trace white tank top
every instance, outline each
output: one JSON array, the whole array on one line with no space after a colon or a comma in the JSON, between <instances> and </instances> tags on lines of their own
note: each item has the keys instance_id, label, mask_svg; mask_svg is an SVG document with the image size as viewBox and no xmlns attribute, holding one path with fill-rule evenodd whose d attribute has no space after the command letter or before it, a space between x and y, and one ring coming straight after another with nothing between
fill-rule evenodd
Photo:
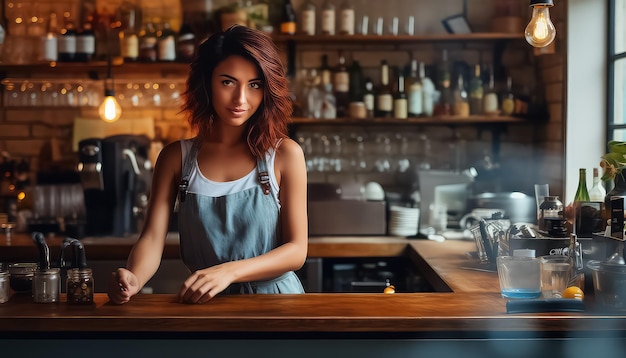
<instances>
[{"instance_id":1,"label":"white tank top","mask_svg":"<svg viewBox=\"0 0 626 358\"><path fill-rule=\"evenodd\" d=\"M256 165L248 174L241 178L232 181L220 182L214 181L207 178L200 171L197 160L195 160L190 173L188 191L194 193L211 197L219 197L245 190L253 187L259 185ZM276 153L275 149L270 149L266 155L266 161L272 192L278 203L278 196L279 188L275 174L274 166ZM185 163L186 157L191 149L193 143L193 139L180 140L181 145L182 159L182 163Z\"/></svg>"}]
</instances>

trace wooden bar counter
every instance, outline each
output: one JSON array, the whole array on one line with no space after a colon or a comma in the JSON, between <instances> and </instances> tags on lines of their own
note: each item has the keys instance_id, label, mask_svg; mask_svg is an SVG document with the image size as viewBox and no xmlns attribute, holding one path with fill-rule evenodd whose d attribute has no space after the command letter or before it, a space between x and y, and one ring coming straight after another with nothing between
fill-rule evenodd
<instances>
[{"instance_id":1,"label":"wooden bar counter","mask_svg":"<svg viewBox=\"0 0 626 358\"><path fill-rule=\"evenodd\" d=\"M506 314L506 300L500 296L497 273L476 270L477 264L465 253L476 248L472 241L449 240L442 242L385 237L353 237L335 238L310 238L309 257L364 256L389 256L408 255L437 290L449 292L378 294L354 293L222 296L200 305L180 304L174 294L140 294L124 305L112 305L104 293L96 293L94 306L72 306L65 303L65 295L58 304L35 304L28 295L14 294L7 303L0 304L0 342L4 344L16 338L44 339L53 338L77 342L88 337L102 343L120 339L144 353L151 350L167 355L160 345L165 341L191 344L189 349L203 351L210 341L213 348L237 357L237 352L255 354L256 343L279 340L283 350L268 344L267 352L292 353L283 356L318 356L326 354L330 346L319 343L329 341L342 350L367 354L385 347L387 356L404 356L408 352L446 352L471 357L475 349L477 356L495 356L501 348L513 352L522 347L525 357L534 356L549 349L551 357L558 357L560 352L572 352L567 357L578 356L585 352L623 352L626 345L626 316L593 312ZM125 258L134 240L118 238L89 238L84 240L89 260ZM0 240L0 260L34 259L36 252L28 235L15 235L8 245L4 236ZM169 237L165 255L177 255L177 239ZM61 240L49 239L50 245L53 249ZM486 347L475 342L490 342ZM374 340L379 344L367 348ZM240 341L252 344L240 346ZM445 343L453 341L455 348ZM297 340L301 345L291 347Z\"/></svg>"}]
</instances>

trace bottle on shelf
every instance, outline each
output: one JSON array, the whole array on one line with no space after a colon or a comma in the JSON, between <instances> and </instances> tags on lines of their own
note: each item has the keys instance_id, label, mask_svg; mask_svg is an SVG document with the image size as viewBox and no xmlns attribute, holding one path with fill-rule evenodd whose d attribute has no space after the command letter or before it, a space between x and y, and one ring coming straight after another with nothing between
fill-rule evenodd
<instances>
[{"instance_id":1,"label":"bottle on shelf","mask_svg":"<svg viewBox=\"0 0 626 358\"><path fill-rule=\"evenodd\" d=\"M603 185L600 177L598 168L593 168L593 183L592 187L588 192L589 196L589 200L595 202L604 202L606 195L606 190Z\"/></svg>"},{"instance_id":2,"label":"bottle on shelf","mask_svg":"<svg viewBox=\"0 0 626 358\"><path fill-rule=\"evenodd\" d=\"M443 49L442 53L442 57L437 67L437 80L438 82L436 87L440 94L439 96L439 100L435 107L434 112L435 115L448 115L452 114L452 104L451 81L450 67L448 59L448 53L446 49Z\"/></svg>"},{"instance_id":3,"label":"bottle on shelf","mask_svg":"<svg viewBox=\"0 0 626 358\"><path fill-rule=\"evenodd\" d=\"M434 110L434 106L435 86L431 78L426 75L426 69L424 63L420 61L419 66L419 70L420 80L422 84L422 93L423 97L422 102L422 116L430 117L433 116Z\"/></svg>"},{"instance_id":4,"label":"bottle on shelf","mask_svg":"<svg viewBox=\"0 0 626 358\"><path fill-rule=\"evenodd\" d=\"M487 85L485 87L483 98L483 113L487 115L499 115L499 101L498 96L495 89L495 83L493 69L490 69L489 72Z\"/></svg>"},{"instance_id":5,"label":"bottle on shelf","mask_svg":"<svg viewBox=\"0 0 626 358\"><path fill-rule=\"evenodd\" d=\"M340 19L339 34L344 35L354 35L355 31L355 10L351 1L352 0L344 0L341 6L340 11Z\"/></svg>"},{"instance_id":6,"label":"bottle on shelf","mask_svg":"<svg viewBox=\"0 0 626 358\"><path fill-rule=\"evenodd\" d=\"M153 22L149 20L142 28L139 34L139 58L138 58L140 62L157 62L157 35L155 27Z\"/></svg>"},{"instance_id":7,"label":"bottle on shelf","mask_svg":"<svg viewBox=\"0 0 626 358\"><path fill-rule=\"evenodd\" d=\"M324 92L322 96L322 106L321 115L323 119L333 119L337 118L336 100L333 92L333 88L332 83L325 83L324 86Z\"/></svg>"},{"instance_id":8,"label":"bottle on shelf","mask_svg":"<svg viewBox=\"0 0 626 358\"><path fill-rule=\"evenodd\" d=\"M328 83L332 83L332 71L329 65L328 64L328 57L325 53L321 58L320 76L321 76L322 85L324 85Z\"/></svg>"},{"instance_id":9,"label":"bottle on shelf","mask_svg":"<svg viewBox=\"0 0 626 358\"><path fill-rule=\"evenodd\" d=\"M335 6L331 0L325 0L322 11L321 32L324 35L335 35L335 23L336 19L335 10Z\"/></svg>"},{"instance_id":10,"label":"bottle on shelf","mask_svg":"<svg viewBox=\"0 0 626 358\"><path fill-rule=\"evenodd\" d=\"M74 24L70 20L66 20L63 29L61 29L61 35L58 39L58 60L61 62L71 62L76 60L77 40L77 35L76 30Z\"/></svg>"},{"instance_id":11,"label":"bottle on shelf","mask_svg":"<svg viewBox=\"0 0 626 358\"><path fill-rule=\"evenodd\" d=\"M374 86L373 82L370 78L366 78L364 82L365 84L364 86L365 90L363 96L363 101L365 105L366 114L366 118L374 118L375 114L375 99Z\"/></svg>"},{"instance_id":12,"label":"bottle on shelf","mask_svg":"<svg viewBox=\"0 0 626 358\"><path fill-rule=\"evenodd\" d=\"M280 24L280 34L293 35L296 33L296 16L295 11L292 4L290 0L284 0L282 7L282 12Z\"/></svg>"},{"instance_id":13,"label":"bottle on shelf","mask_svg":"<svg viewBox=\"0 0 626 358\"><path fill-rule=\"evenodd\" d=\"M457 85L453 93L453 115L465 117L469 116L469 104L468 93L465 87L464 83L463 74L459 73L457 81Z\"/></svg>"},{"instance_id":14,"label":"bottle on shelf","mask_svg":"<svg viewBox=\"0 0 626 358\"><path fill-rule=\"evenodd\" d=\"M515 108L515 97L513 93L512 86L512 77L508 75L506 85L506 92L503 94L502 99L501 107L503 115L513 115Z\"/></svg>"},{"instance_id":15,"label":"bottle on shelf","mask_svg":"<svg viewBox=\"0 0 626 358\"><path fill-rule=\"evenodd\" d=\"M405 82L405 87L407 92L408 102L408 117L419 117L423 112L423 88L421 80L419 73L419 67L418 63L416 59L412 59L410 65L410 70L409 75Z\"/></svg>"},{"instance_id":16,"label":"bottle on shelf","mask_svg":"<svg viewBox=\"0 0 626 358\"><path fill-rule=\"evenodd\" d=\"M301 23L300 21L301 27L300 32L305 35L316 35L316 6L313 0L307 0L303 6L301 14Z\"/></svg>"},{"instance_id":17,"label":"bottle on shelf","mask_svg":"<svg viewBox=\"0 0 626 358\"><path fill-rule=\"evenodd\" d=\"M46 33L42 39L42 44L41 57L42 61L53 62L58 61L58 40L59 32L56 13L52 12L48 18L47 29Z\"/></svg>"},{"instance_id":18,"label":"bottle on shelf","mask_svg":"<svg viewBox=\"0 0 626 358\"><path fill-rule=\"evenodd\" d=\"M386 60L382 60L380 68L381 81L379 86L376 92L376 104L375 113L376 117L385 118L392 117L393 113L393 98L392 91L390 87L389 78L389 68L388 64Z\"/></svg>"},{"instance_id":19,"label":"bottle on shelf","mask_svg":"<svg viewBox=\"0 0 626 358\"><path fill-rule=\"evenodd\" d=\"M95 36L93 25L94 20L92 15L89 15L85 20L82 25L81 30L77 33L76 44L76 61L83 62L87 62L93 59L96 51L95 46L96 41Z\"/></svg>"},{"instance_id":20,"label":"bottle on shelf","mask_svg":"<svg viewBox=\"0 0 626 358\"><path fill-rule=\"evenodd\" d=\"M175 41L176 37L174 30L172 30L170 22L166 20L161 23L161 27L157 32L157 57L158 61L163 62L170 62L175 61L176 57L176 45Z\"/></svg>"},{"instance_id":21,"label":"bottle on shelf","mask_svg":"<svg viewBox=\"0 0 626 358\"><path fill-rule=\"evenodd\" d=\"M196 46L196 41L195 34L191 26L190 22L183 21L180 30L176 39L176 62L189 63L193 60L195 54Z\"/></svg>"},{"instance_id":22,"label":"bottle on shelf","mask_svg":"<svg viewBox=\"0 0 626 358\"><path fill-rule=\"evenodd\" d=\"M362 67L360 66L360 62L357 60L353 60L351 65L349 69L349 102L362 102L363 100L365 84L364 84Z\"/></svg>"},{"instance_id":23,"label":"bottle on shelf","mask_svg":"<svg viewBox=\"0 0 626 358\"><path fill-rule=\"evenodd\" d=\"M137 14L135 8L128 8L125 12L121 29L119 33L120 49L120 53L124 62L136 62L139 57L139 36L136 30L136 20Z\"/></svg>"},{"instance_id":24,"label":"bottle on shelf","mask_svg":"<svg viewBox=\"0 0 626 358\"><path fill-rule=\"evenodd\" d=\"M590 199L586 183L586 169L584 168L579 168L579 180L577 189L575 195L574 200L575 204L577 202L586 202L590 201Z\"/></svg>"},{"instance_id":25,"label":"bottle on shelf","mask_svg":"<svg viewBox=\"0 0 626 358\"><path fill-rule=\"evenodd\" d=\"M398 69L398 77L397 90L394 94L394 100L393 104L394 114L394 118L401 119L408 119L408 102L407 95L405 92L405 77L403 71L400 69Z\"/></svg>"},{"instance_id":26,"label":"bottle on shelf","mask_svg":"<svg viewBox=\"0 0 626 358\"><path fill-rule=\"evenodd\" d=\"M470 115L478 115L483 114L483 101L484 93L483 82L481 76L481 68L480 64L476 64L474 70L474 74L470 81L469 88L469 95Z\"/></svg>"},{"instance_id":27,"label":"bottle on shelf","mask_svg":"<svg viewBox=\"0 0 626 358\"><path fill-rule=\"evenodd\" d=\"M333 85L335 97L337 117L345 117L347 116L349 100L350 81L350 77L346 63L345 56L341 53L339 57L339 62L333 74Z\"/></svg>"}]
</instances>

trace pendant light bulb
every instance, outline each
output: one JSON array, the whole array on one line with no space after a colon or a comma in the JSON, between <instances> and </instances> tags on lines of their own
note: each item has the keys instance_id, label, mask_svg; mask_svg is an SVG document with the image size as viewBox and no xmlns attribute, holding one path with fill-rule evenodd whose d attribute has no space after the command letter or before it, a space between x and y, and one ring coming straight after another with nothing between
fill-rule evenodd
<instances>
[{"instance_id":1,"label":"pendant light bulb","mask_svg":"<svg viewBox=\"0 0 626 358\"><path fill-rule=\"evenodd\" d=\"M549 6L553 6L552 5L550 0L550 4L535 4L534 6L532 1L531 5L533 8L532 13L532 17L525 30L525 38L529 44L535 47L545 47L552 43L556 36L556 29L550 18L549 11Z\"/></svg>"},{"instance_id":2,"label":"pendant light bulb","mask_svg":"<svg viewBox=\"0 0 626 358\"><path fill-rule=\"evenodd\" d=\"M121 116L122 111L121 107L115 98L114 91L110 90L106 90L104 100L99 107L99 115L102 120L108 123L116 122Z\"/></svg>"}]
</instances>

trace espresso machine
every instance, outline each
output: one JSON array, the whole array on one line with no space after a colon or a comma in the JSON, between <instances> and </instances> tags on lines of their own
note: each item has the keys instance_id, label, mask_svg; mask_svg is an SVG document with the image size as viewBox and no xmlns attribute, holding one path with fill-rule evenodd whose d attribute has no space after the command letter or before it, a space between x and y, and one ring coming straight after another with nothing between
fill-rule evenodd
<instances>
[{"instance_id":1,"label":"espresso machine","mask_svg":"<svg viewBox=\"0 0 626 358\"><path fill-rule=\"evenodd\" d=\"M86 214L86 235L93 236L124 236L138 232L140 228L151 185L152 169L152 164L149 159L150 138L142 135L116 135L103 138L88 138L79 142L79 159L78 170L83 188Z\"/></svg>"}]
</instances>

